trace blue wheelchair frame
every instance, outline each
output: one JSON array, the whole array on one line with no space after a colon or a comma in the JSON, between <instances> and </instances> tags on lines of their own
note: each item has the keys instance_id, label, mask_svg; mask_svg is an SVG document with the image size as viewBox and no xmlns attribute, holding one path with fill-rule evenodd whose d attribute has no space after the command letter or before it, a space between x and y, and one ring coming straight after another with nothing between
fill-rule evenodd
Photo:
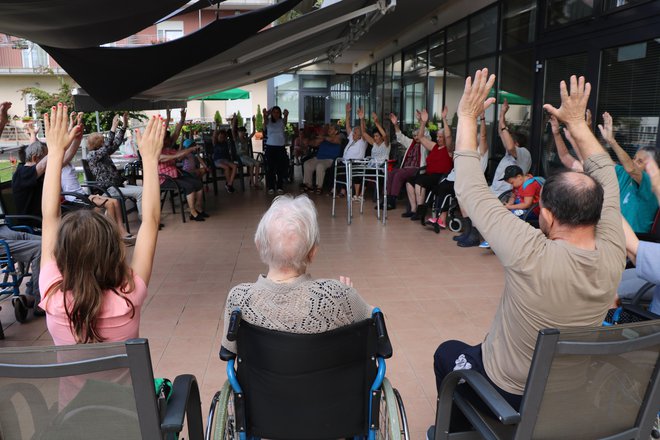
<instances>
[{"instance_id":1,"label":"blue wheelchair frame","mask_svg":"<svg viewBox=\"0 0 660 440\"><path fill-rule=\"evenodd\" d=\"M386 365L385 360L382 356L377 356L378 370L374 381L370 389L369 406L368 420L369 432L366 440L375 440L376 435L376 431L373 427L371 419L373 395L382 385L386 371ZM238 381L235 368L235 359L231 359L227 362L226 371L229 381L234 393L239 394L243 393L242 389ZM247 434L244 432L239 432L239 440L247 440ZM377 307L372 310L372 316L382 311ZM355 440L361 439L363 437L356 437Z\"/></svg>"}]
</instances>

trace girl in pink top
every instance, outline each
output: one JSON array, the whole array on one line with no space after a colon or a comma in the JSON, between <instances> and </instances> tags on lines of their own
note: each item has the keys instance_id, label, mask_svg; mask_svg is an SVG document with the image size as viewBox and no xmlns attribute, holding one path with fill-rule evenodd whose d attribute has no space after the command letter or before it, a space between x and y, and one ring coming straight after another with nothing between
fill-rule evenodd
<instances>
[{"instance_id":1,"label":"girl in pink top","mask_svg":"<svg viewBox=\"0 0 660 440\"><path fill-rule=\"evenodd\" d=\"M160 188L158 174L158 160L163 143L165 128L161 119L151 118L142 136L136 132L143 163L143 217L130 266L126 260L125 250L117 225L93 210L79 210L68 214L62 219L60 215L60 178L64 152L82 129L81 124L69 130L67 126L67 107L60 103L44 116L44 121L49 152L42 197L42 249L40 283L44 295L40 305L46 312L48 329L56 345L102 342L116 342L138 337L140 310L147 295L147 287L151 274L160 214Z\"/></svg>"}]
</instances>

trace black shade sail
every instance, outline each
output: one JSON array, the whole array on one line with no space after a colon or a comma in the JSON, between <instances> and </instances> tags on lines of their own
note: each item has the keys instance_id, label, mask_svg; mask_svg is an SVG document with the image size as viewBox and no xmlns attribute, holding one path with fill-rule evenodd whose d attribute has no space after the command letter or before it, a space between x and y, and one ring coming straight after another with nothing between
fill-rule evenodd
<instances>
[{"instance_id":1,"label":"black shade sail","mask_svg":"<svg viewBox=\"0 0 660 440\"><path fill-rule=\"evenodd\" d=\"M42 46L75 81L93 98L103 106L112 106L156 85L189 68L199 64L219 54L256 34L262 29L298 4L302 0L284 0L278 4L235 16L223 17L195 32L179 39L156 45L131 48L98 47L78 49L65 49L44 45Z\"/></svg>"},{"instance_id":2,"label":"black shade sail","mask_svg":"<svg viewBox=\"0 0 660 440\"><path fill-rule=\"evenodd\" d=\"M188 0L15 0L1 0L0 5L0 32L27 39L41 45L63 48L80 48L93 47L123 39L142 30L186 4Z\"/></svg>"}]
</instances>

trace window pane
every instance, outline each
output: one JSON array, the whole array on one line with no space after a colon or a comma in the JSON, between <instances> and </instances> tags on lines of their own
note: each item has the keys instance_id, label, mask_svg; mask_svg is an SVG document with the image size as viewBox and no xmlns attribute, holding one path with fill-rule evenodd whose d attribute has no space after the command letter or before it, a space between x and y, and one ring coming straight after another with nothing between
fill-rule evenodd
<instances>
[{"instance_id":1,"label":"window pane","mask_svg":"<svg viewBox=\"0 0 660 440\"><path fill-rule=\"evenodd\" d=\"M449 117L451 118L449 122L453 129L455 130L457 122L456 111L458 104L463 93L465 82L465 74L466 64L456 64L448 66L446 72L445 103L450 109Z\"/></svg>"},{"instance_id":2,"label":"window pane","mask_svg":"<svg viewBox=\"0 0 660 440\"><path fill-rule=\"evenodd\" d=\"M488 9L470 18L470 45L469 54L471 58L494 52L497 46L497 6Z\"/></svg>"},{"instance_id":3,"label":"window pane","mask_svg":"<svg viewBox=\"0 0 660 440\"><path fill-rule=\"evenodd\" d=\"M400 116L401 116L402 112L401 91L401 80L392 80L392 112Z\"/></svg>"},{"instance_id":4,"label":"window pane","mask_svg":"<svg viewBox=\"0 0 660 440\"><path fill-rule=\"evenodd\" d=\"M302 88L321 88L326 89L328 85L327 78L323 77L313 76L315 77L303 76L302 79Z\"/></svg>"},{"instance_id":5,"label":"window pane","mask_svg":"<svg viewBox=\"0 0 660 440\"><path fill-rule=\"evenodd\" d=\"M447 63L454 63L464 61L466 57L467 43L467 22L465 20L447 28Z\"/></svg>"},{"instance_id":6,"label":"window pane","mask_svg":"<svg viewBox=\"0 0 660 440\"><path fill-rule=\"evenodd\" d=\"M637 3L641 3L647 0L604 0L604 6L605 10L615 9L629 4Z\"/></svg>"},{"instance_id":7,"label":"window pane","mask_svg":"<svg viewBox=\"0 0 660 440\"><path fill-rule=\"evenodd\" d=\"M590 16L593 14L593 0L547 0L546 21L546 27L552 27L569 23L576 20Z\"/></svg>"},{"instance_id":8,"label":"window pane","mask_svg":"<svg viewBox=\"0 0 660 440\"><path fill-rule=\"evenodd\" d=\"M345 117L345 107L350 99L350 93L351 77L348 75L336 75L331 78L331 84L330 101L331 105L330 114L330 120L334 123Z\"/></svg>"},{"instance_id":9,"label":"window pane","mask_svg":"<svg viewBox=\"0 0 660 440\"><path fill-rule=\"evenodd\" d=\"M426 42L422 42L424 43L419 44L410 50L407 50L404 54L404 74L411 73L418 73L425 72L427 65L427 49Z\"/></svg>"},{"instance_id":10,"label":"window pane","mask_svg":"<svg viewBox=\"0 0 660 440\"><path fill-rule=\"evenodd\" d=\"M397 79L401 77L402 62L401 61L401 55L402 54L398 53L393 56L393 79Z\"/></svg>"},{"instance_id":11,"label":"window pane","mask_svg":"<svg viewBox=\"0 0 660 440\"><path fill-rule=\"evenodd\" d=\"M276 105L280 106L283 109L288 109L289 113L288 122L299 122L299 95L297 91L288 91L277 91L276 96Z\"/></svg>"},{"instance_id":12,"label":"window pane","mask_svg":"<svg viewBox=\"0 0 660 440\"><path fill-rule=\"evenodd\" d=\"M505 0L503 4L502 35L502 47L506 48L533 42L534 38L536 18L536 0Z\"/></svg>"},{"instance_id":13,"label":"window pane","mask_svg":"<svg viewBox=\"0 0 660 440\"><path fill-rule=\"evenodd\" d=\"M656 147L660 108L660 78L657 73L660 62L660 43L654 39L649 41L627 46L603 50L597 116L598 123L602 123L601 115L607 111L612 115L618 143L632 156L642 147Z\"/></svg>"},{"instance_id":14,"label":"window pane","mask_svg":"<svg viewBox=\"0 0 660 440\"><path fill-rule=\"evenodd\" d=\"M430 56L430 62L429 69L434 70L443 69L445 64L444 53L445 48L444 41L445 37L444 30L440 32L435 34L430 37L430 50L429 48Z\"/></svg>"},{"instance_id":15,"label":"window pane","mask_svg":"<svg viewBox=\"0 0 660 440\"><path fill-rule=\"evenodd\" d=\"M444 69L434 71L429 74L429 94L432 98L431 107L428 112L436 119L439 119L444 103L443 104L444 84Z\"/></svg>"}]
</instances>

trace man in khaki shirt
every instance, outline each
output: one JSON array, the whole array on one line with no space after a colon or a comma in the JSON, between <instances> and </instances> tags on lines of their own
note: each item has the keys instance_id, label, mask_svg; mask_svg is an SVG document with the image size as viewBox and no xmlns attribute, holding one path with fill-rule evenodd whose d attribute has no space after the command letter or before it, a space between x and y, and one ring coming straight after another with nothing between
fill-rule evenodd
<instances>
[{"instance_id":1,"label":"man in khaki shirt","mask_svg":"<svg viewBox=\"0 0 660 440\"><path fill-rule=\"evenodd\" d=\"M459 116L455 157L456 178L455 191L461 204L490 245L505 268L505 288L492 325L482 344L472 347L460 341L448 341L440 345L433 358L438 390L444 376L454 369L469 368L482 372L513 407L518 408L524 392L538 331L545 328L564 328L600 325L608 309L616 297L616 289L625 265L625 240L619 208L619 191L613 163L587 126L584 116L591 86L582 78L571 77L570 94L564 81L560 86L562 106L558 109L546 104L544 108L564 123L575 140L584 161L584 173L568 171L549 176L541 194L540 231L511 214L489 190L480 167L476 141L477 118L495 99L486 99L496 77L485 69L476 73L473 83L469 77L457 112Z\"/></svg>"}]
</instances>

